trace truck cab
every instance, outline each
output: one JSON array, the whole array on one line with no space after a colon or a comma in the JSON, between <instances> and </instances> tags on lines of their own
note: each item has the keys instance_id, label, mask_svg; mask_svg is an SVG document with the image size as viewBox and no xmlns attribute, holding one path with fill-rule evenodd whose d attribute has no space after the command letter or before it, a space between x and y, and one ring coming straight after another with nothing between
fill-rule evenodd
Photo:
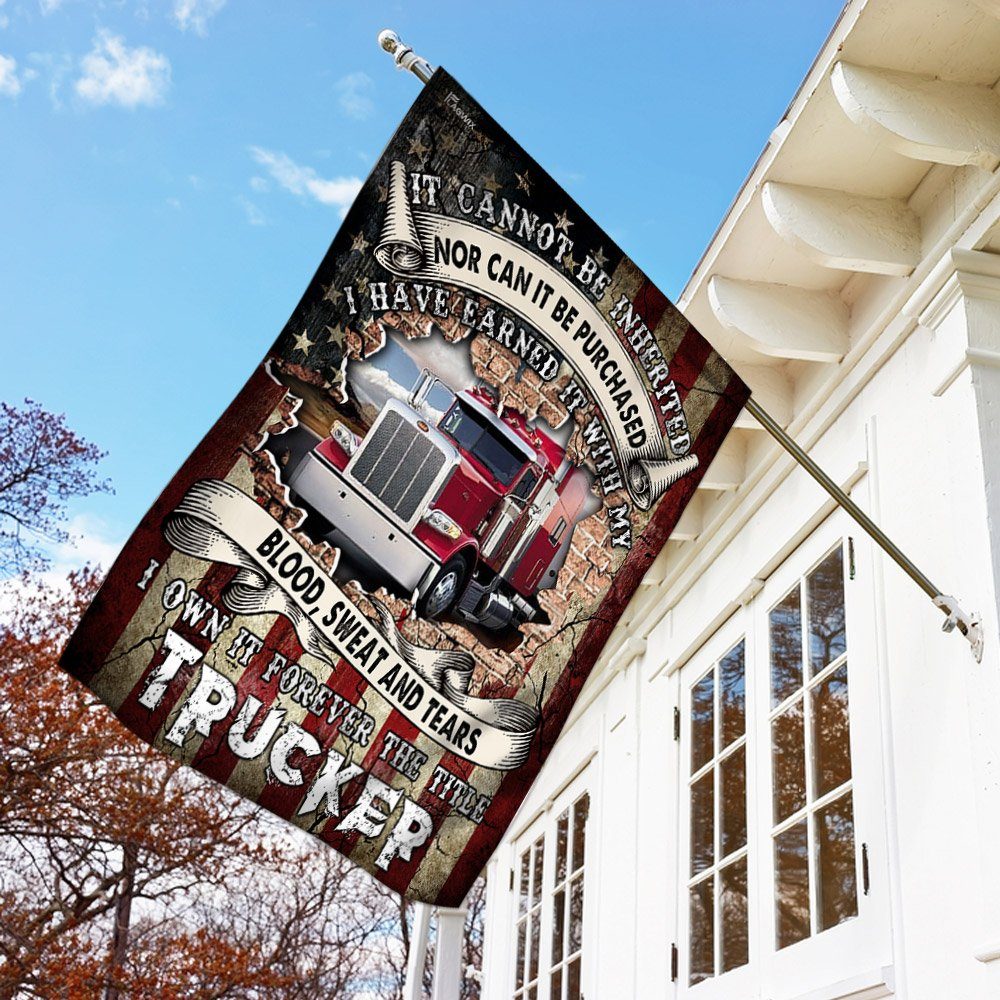
<instances>
[{"instance_id":1,"label":"truck cab","mask_svg":"<svg viewBox=\"0 0 1000 1000\"><path fill-rule=\"evenodd\" d=\"M389 398L363 437L339 420L294 471L289 484L294 502L308 511L314 531L357 559L373 563L414 599L419 616L434 619L451 613L461 620L499 631L546 618L537 600L538 591L553 586L566 556L574 525L596 506L588 473L569 462L561 445L518 412L504 408L486 385L455 392L448 389L444 411L427 406L430 394L448 386L425 368L406 401Z\"/></svg>"}]
</instances>

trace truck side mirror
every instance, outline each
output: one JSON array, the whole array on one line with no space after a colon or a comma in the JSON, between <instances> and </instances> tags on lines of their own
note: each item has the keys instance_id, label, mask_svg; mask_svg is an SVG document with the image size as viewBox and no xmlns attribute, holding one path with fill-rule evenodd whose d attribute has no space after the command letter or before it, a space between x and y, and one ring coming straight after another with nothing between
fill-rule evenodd
<instances>
[{"instance_id":1,"label":"truck side mirror","mask_svg":"<svg viewBox=\"0 0 1000 1000\"><path fill-rule=\"evenodd\" d=\"M427 369L424 367L408 398L409 404L415 409L420 407L426 400L437 378Z\"/></svg>"}]
</instances>

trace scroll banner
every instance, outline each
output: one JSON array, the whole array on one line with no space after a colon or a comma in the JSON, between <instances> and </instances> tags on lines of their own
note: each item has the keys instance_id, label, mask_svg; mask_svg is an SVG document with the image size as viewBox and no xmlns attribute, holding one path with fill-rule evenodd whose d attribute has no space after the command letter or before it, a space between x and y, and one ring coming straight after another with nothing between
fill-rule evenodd
<instances>
[{"instance_id":1,"label":"scroll banner","mask_svg":"<svg viewBox=\"0 0 1000 1000\"><path fill-rule=\"evenodd\" d=\"M370 620L288 532L250 497L225 481L204 480L195 484L164 523L164 536L175 549L197 558L238 567L238 573L222 595L225 606L237 615L284 614L291 622L305 650L332 666L343 660L360 674L421 731L452 752L480 766L505 770L515 769L524 762L539 719L535 708L513 699L481 699L468 694L475 660L465 651L422 648L403 637L385 606L372 599L379 621ZM445 741L425 724L430 693L446 699L457 717L451 732L464 734L457 742ZM404 683L403 670L415 672L422 684ZM374 635L364 625L347 631L344 624L359 620L374 628ZM464 752L470 741L476 745L473 753Z\"/></svg>"},{"instance_id":2,"label":"scroll banner","mask_svg":"<svg viewBox=\"0 0 1000 1000\"><path fill-rule=\"evenodd\" d=\"M498 302L536 329L560 351L587 387L602 416L632 499L641 510L648 510L669 486L698 466L697 455L670 458L648 387L622 340L591 300L556 267L513 241L468 221L412 208L408 194L405 164L395 160L391 165L385 218L374 256L385 268L396 276L458 286ZM604 332L599 355L595 351L588 358L581 346L591 332ZM561 300L566 304L562 314L576 317L570 329L552 319L552 306ZM512 275L521 267L524 278L513 286L501 278L507 263L513 264ZM474 261L465 251L469 246L479 249ZM546 285L552 290L545 296L536 292Z\"/></svg>"}]
</instances>

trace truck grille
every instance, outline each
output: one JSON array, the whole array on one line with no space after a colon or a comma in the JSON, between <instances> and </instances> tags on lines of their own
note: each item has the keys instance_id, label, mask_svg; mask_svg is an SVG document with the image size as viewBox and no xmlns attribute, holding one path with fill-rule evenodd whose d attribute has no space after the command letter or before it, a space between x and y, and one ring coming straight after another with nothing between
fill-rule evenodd
<instances>
[{"instance_id":1,"label":"truck grille","mask_svg":"<svg viewBox=\"0 0 1000 1000\"><path fill-rule=\"evenodd\" d=\"M393 410L386 410L366 436L356 457L351 473L354 479L404 522L409 522L421 505L442 469L446 457L428 438Z\"/></svg>"}]
</instances>

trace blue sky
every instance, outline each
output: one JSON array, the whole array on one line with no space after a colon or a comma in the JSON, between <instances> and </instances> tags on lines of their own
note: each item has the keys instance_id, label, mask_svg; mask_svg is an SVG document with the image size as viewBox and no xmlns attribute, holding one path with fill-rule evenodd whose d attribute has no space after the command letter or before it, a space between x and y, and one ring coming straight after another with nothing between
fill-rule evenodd
<instances>
[{"instance_id":1,"label":"blue sky","mask_svg":"<svg viewBox=\"0 0 1000 1000\"><path fill-rule=\"evenodd\" d=\"M0 399L33 397L109 452L103 466L117 493L89 500L74 510L80 557L104 558L122 540L256 365L289 314L338 227L343 210L418 90L416 78L398 72L374 42L379 29L391 26L433 63L445 65L672 297L676 297L842 8L840 0L666 0L655 2L378 3L331 0L0 0ZM56 561L74 559L62 546Z\"/></svg>"}]
</instances>

